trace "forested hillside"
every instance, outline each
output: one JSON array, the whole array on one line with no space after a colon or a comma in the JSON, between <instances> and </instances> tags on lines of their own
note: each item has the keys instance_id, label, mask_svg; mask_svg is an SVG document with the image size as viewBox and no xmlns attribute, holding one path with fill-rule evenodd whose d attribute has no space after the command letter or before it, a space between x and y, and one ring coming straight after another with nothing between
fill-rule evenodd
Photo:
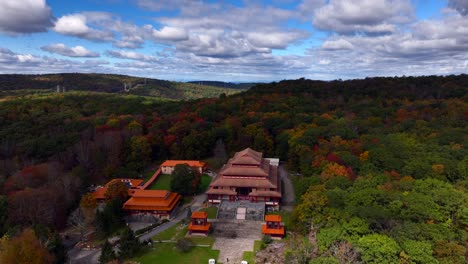
<instances>
[{"instance_id":1,"label":"forested hillside","mask_svg":"<svg viewBox=\"0 0 468 264\"><path fill-rule=\"evenodd\" d=\"M112 93L131 94L150 96L179 100L192 99L208 97L217 97L222 94L230 95L239 92L239 90L212 86L208 84L202 85L180 82L174 82L162 80L111 74L94 74L72 73L63 73L61 74L27 75L19 74L6 74L0 75L0 97L33 94L49 92L57 92L57 86L60 92L67 91L88 91Z\"/></svg>"},{"instance_id":2,"label":"forested hillside","mask_svg":"<svg viewBox=\"0 0 468 264\"><path fill-rule=\"evenodd\" d=\"M68 213L77 206L80 195L90 184L103 182L115 177L139 177L150 161L167 159L201 159L211 157L215 146L224 145L229 154L247 147L264 152L265 156L276 156L286 162L296 187L297 205L292 215L294 235L290 237L286 256L288 264L300 260L304 263L342 263L362 261L368 263L465 263L468 235L468 153L466 147L468 143L468 75L441 77L370 78L362 80L323 82L304 79L257 85L248 91L233 95L182 102L153 100L145 97L76 92L33 96L0 101L0 221L0 234L17 232L25 227L41 225L54 230L64 227Z\"/></svg>"}]
</instances>

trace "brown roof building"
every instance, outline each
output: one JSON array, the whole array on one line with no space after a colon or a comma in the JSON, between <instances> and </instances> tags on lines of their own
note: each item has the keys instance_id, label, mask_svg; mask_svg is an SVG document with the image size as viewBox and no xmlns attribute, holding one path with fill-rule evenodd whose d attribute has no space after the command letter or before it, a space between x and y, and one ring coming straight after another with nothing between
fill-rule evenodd
<instances>
[{"instance_id":1,"label":"brown roof building","mask_svg":"<svg viewBox=\"0 0 468 264\"><path fill-rule=\"evenodd\" d=\"M278 173L278 159L263 158L263 154L248 148L236 153L222 168L211 184L209 189L206 193L208 194L208 199L210 203L219 203L223 200L228 200L232 201L239 200L249 200L255 202L264 202L269 206L279 206L279 202L281 198L281 184Z\"/></svg>"}]
</instances>

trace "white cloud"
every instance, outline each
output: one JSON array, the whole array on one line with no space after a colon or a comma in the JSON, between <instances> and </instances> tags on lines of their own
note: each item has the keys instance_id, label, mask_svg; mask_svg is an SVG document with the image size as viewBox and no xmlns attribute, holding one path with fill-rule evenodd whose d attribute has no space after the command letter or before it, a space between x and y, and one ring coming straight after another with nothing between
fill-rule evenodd
<instances>
[{"instance_id":1,"label":"white cloud","mask_svg":"<svg viewBox=\"0 0 468 264\"><path fill-rule=\"evenodd\" d=\"M9 34L16 34L40 32L45 32L52 24L52 13L50 7L46 4L45 0L0 0L0 31Z\"/></svg>"},{"instance_id":2,"label":"white cloud","mask_svg":"<svg viewBox=\"0 0 468 264\"><path fill-rule=\"evenodd\" d=\"M121 50L117 51L108 51L105 53L109 56L116 58L126 59L143 61L150 62L157 62L158 60L156 57L143 54L131 51L124 51Z\"/></svg>"},{"instance_id":3,"label":"white cloud","mask_svg":"<svg viewBox=\"0 0 468 264\"><path fill-rule=\"evenodd\" d=\"M166 41L166 40L173 41L177 41L186 40L190 37L188 37L188 33L185 29L181 28L166 26L159 30L153 29L151 27L151 32L153 37L157 40L161 40Z\"/></svg>"},{"instance_id":4,"label":"white cloud","mask_svg":"<svg viewBox=\"0 0 468 264\"><path fill-rule=\"evenodd\" d=\"M75 14L67 15L60 17L57 21L54 27L54 31L65 35L69 35L90 40L95 41L111 41L113 38L113 33L108 31L94 29L89 27L87 23L98 22L104 20L109 19L109 15L105 13L81 13Z\"/></svg>"},{"instance_id":5,"label":"white cloud","mask_svg":"<svg viewBox=\"0 0 468 264\"><path fill-rule=\"evenodd\" d=\"M396 32L396 24L408 23L414 18L413 9L409 0L331 0L328 4L315 10L313 20L313 25L319 29L336 32L342 34L353 34L357 33L370 34L387 34Z\"/></svg>"},{"instance_id":6,"label":"white cloud","mask_svg":"<svg viewBox=\"0 0 468 264\"><path fill-rule=\"evenodd\" d=\"M98 53L87 50L86 48L82 46L68 47L64 44L62 43L55 43L57 44L53 44L41 47L42 50L52 53L60 54L61 55L71 57L85 57L92 58L99 57Z\"/></svg>"},{"instance_id":7,"label":"white cloud","mask_svg":"<svg viewBox=\"0 0 468 264\"><path fill-rule=\"evenodd\" d=\"M330 40L327 40L322 44L322 48L326 50L335 50L352 49L353 47L353 45L348 41L344 39L339 39L335 40L329 39Z\"/></svg>"}]
</instances>

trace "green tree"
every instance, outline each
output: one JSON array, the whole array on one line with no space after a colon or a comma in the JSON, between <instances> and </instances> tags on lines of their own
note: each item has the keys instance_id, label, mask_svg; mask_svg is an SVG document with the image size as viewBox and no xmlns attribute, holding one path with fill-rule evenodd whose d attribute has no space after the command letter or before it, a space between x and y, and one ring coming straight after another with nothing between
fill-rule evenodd
<instances>
[{"instance_id":1,"label":"green tree","mask_svg":"<svg viewBox=\"0 0 468 264\"><path fill-rule=\"evenodd\" d=\"M171 191L176 192L183 195L188 195L193 194L197 186L194 188L193 184L196 180L196 175L194 171L186 164L179 164L175 166L175 167L173 172L171 176L171 180L170 185Z\"/></svg>"},{"instance_id":2,"label":"green tree","mask_svg":"<svg viewBox=\"0 0 468 264\"><path fill-rule=\"evenodd\" d=\"M128 227L126 227L120 236L119 245L119 256L122 258L126 259L134 256L139 252L141 245L138 238L137 238L132 230Z\"/></svg>"},{"instance_id":3,"label":"green tree","mask_svg":"<svg viewBox=\"0 0 468 264\"><path fill-rule=\"evenodd\" d=\"M0 237L3 236L4 232L6 232L7 227L6 226L7 221L8 217L8 201L7 197L3 196L0 196Z\"/></svg>"},{"instance_id":4,"label":"green tree","mask_svg":"<svg viewBox=\"0 0 468 264\"><path fill-rule=\"evenodd\" d=\"M432 247L430 243L424 241L406 240L402 245L403 250L408 254L410 259L411 263L424 264L431 264L438 263L438 261L432 256L433 252Z\"/></svg>"},{"instance_id":5,"label":"green tree","mask_svg":"<svg viewBox=\"0 0 468 264\"><path fill-rule=\"evenodd\" d=\"M116 255L111 244L106 240L102 247L101 252L101 254L99 258L99 262L102 264L108 263L108 262L113 260L116 259Z\"/></svg>"},{"instance_id":6,"label":"green tree","mask_svg":"<svg viewBox=\"0 0 468 264\"><path fill-rule=\"evenodd\" d=\"M366 235L359 239L357 244L361 251L361 256L362 260L366 263L387 264L394 263L398 263L398 254L400 249L397 243L391 238L385 235L377 234L372 234L370 235Z\"/></svg>"}]
</instances>

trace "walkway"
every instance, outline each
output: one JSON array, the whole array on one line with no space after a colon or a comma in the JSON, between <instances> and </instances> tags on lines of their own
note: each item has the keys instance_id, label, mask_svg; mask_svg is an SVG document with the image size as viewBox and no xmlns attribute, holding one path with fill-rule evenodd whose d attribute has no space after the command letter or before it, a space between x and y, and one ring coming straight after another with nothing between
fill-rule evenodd
<instances>
[{"instance_id":1,"label":"walkway","mask_svg":"<svg viewBox=\"0 0 468 264\"><path fill-rule=\"evenodd\" d=\"M142 186L139 188L144 190L146 189L154 182L161 173L161 168L157 168L159 169L157 170L156 171L148 181Z\"/></svg>"}]
</instances>

